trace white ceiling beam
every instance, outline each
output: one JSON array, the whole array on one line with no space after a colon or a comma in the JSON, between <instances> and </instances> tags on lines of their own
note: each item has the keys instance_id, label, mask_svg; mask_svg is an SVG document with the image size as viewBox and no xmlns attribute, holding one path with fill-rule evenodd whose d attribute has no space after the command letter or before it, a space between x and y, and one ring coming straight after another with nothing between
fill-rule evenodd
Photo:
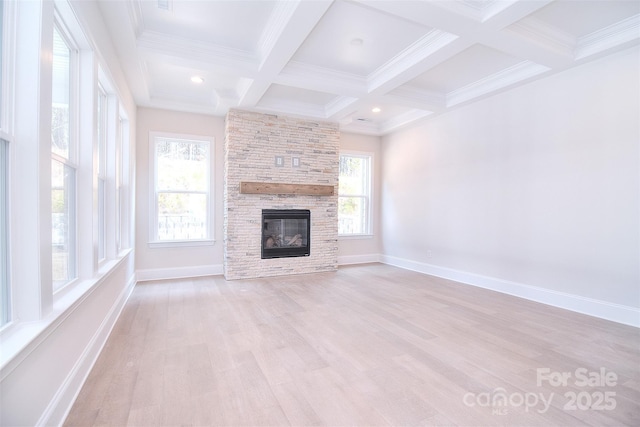
<instances>
[{"instance_id":1,"label":"white ceiling beam","mask_svg":"<svg viewBox=\"0 0 640 427\"><path fill-rule=\"evenodd\" d=\"M344 112L350 109L351 113L353 111L358 102L358 98L344 96L340 96L335 99L329 103L325 106L325 118L334 118L344 114Z\"/></svg>"},{"instance_id":2,"label":"white ceiling beam","mask_svg":"<svg viewBox=\"0 0 640 427\"><path fill-rule=\"evenodd\" d=\"M367 77L369 92L386 91L384 88L390 86L398 86L399 82L398 77L405 74L414 67L428 60L429 57L440 51L448 45L454 42L459 36L436 29L431 31L394 57ZM407 81L406 77L402 80Z\"/></svg>"},{"instance_id":3,"label":"white ceiling beam","mask_svg":"<svg viewBox=\"0 0 640 427\"><path fill-rule=\"evenodd\" d=\"M414 62L412 66L399 67L389 66L385 69L386 74L381 73L369 77L372 83L368 83L367 93L360 96L358 102L352 103L334 111L330 118L339 120L351 114L360 107L367 105L395 91L395 99L400 100L400 104L431 111L440 111L445 105L443 99L437 100L433 97L424 100L426 104L420 105L413 96L403 99L402 94L407 94L401 90L402 86L437 65L454 56L470 46L469 42L458 39L454 39L432 52L423 53L422 58L413 58Z\"/></svg>"},{"instance_id":4,"label":"white ceiling beam","mask_svg":"<svg viewBox=\"0 0 640 427\"><path fill-rule=\"evenodd\" d=\"M484 19L483 25L487 30L497 31L501 30L511 25L536 12L554 1L555 0L537 0L535 1L513 1L509 3L508 7L504 7L498 12L493 14L485 20Z\"/></svg>"},{"instance_id":5,"label":"white ceiling beam","mask_svg":"<svg viewBox=\"0 0 640 427\"><path fill-rule=\"evenodd\" d=\"M564 67L571 62L573 58L549 46L524 38L514 38L512 34L502 32L507 27L515 23L548 4L551 0L513 2L509 6L503 8L488 19L484 23L467 15L462 15L453 11L446 6L447 2L368 2L364 0L357 0L364 5L401 18L457 35L471 44L479 43L504 52L519 58L524 58L552 68L557 67Z\"/></svg>"},{"instance_id":6,"label":"white ceiling beam","mask_svg":"<svg viewBox=\"0 0 640 427\"><path fill-rule=\"evenodd\" d=\"M251 106L257 104L268 89L271 83L287 64L334 1L328 0L308 1L298 0L278 3L263 33L263 41L259 48L259 64L260 80L256 79L246 88L240 101L240 106Z\"/></svg>"},{"instance_id":7,"label":"white ceiling beam","mask_svg":"<svg viewBox=\"0 0 640 427\"><path fill-rule=\"evenodd\" d=\"M442 44L440 48L422 57L421 59L415 58L415 62L410 66L393 68L389 66L386 75L375 75L370 76L369 94L373 96L378 96L386 94L402 85L407 83L421 75L436 66L457 55L472 45L470 41L459 38L447 40Z\"/></svg>"}]
</instances>

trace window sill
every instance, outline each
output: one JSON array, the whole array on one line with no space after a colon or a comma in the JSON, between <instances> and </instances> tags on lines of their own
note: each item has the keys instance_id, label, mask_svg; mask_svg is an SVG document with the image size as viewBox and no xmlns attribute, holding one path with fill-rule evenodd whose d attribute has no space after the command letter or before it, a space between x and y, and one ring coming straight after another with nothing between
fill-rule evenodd
<instances>
[{"instance_id":1,"label":"window sill","mask_svg":"<svg viewBox=\"0 0 640 427\"><path fill-rule=\"evenodd\" d=\"M182 240L178 241L156 241L148 242L148 248L162 248L185 247L211 246L215 244L216 240Z\"/></svg>"},{"instance_id":2,"label":"window sill","mask_svg":"<svg viewBox=\"0 0 640 427\"><path fill-rule=\"evenodd\" d=\"M340 240L344 240L363 239L370 239L374 238L374 234L350 234L348 235L339 235L338 238Z\"/></svg>"}]
</instances>

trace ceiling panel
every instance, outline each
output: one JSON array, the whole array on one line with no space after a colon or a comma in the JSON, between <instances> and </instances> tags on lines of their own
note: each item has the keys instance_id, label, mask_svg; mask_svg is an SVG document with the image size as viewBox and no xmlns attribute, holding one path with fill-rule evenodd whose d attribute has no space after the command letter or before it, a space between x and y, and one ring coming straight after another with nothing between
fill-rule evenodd
<instances>
[{"instance_id":1,"label":"ceiling panel","mask_svg":"<svg viewBox=\"0 0 640 427\"><path fill-rule=\"evenodd\" d=\"M358 4L337 1L331 7L306 40L293 58L296 61L343 72L364 76L368 75L432 29L379 12Z\"/></svg>"},{"instance_id":2,"label":"ceiling panel","mask_svg":"<svg viewBox=\"0 0 640 427\"><path fill-rule=\"evenodd\" d=\"M212 72L208 70L191 68L169 63L151 60L146 63L150 88L157 98L171 96L181 100L188 100L195 103L212 104L217 97L230 98L237 97L236 91L240 81L239 77ZM195 76L200 76L205 80L201 83L195 83L190 80Z\"/></svg>"},{"instance_id":3,"label":"ceiling panel","mask_svg":"<svg viewBox=\"0 0 640 427\"><path fill-rule=\"evenodd\" d=\"M169 0L170 10L159 9L157 0L143 0L139 2L145 30L163 33L169 33L179 37L213 44L222 45L239 50L252 51L256 50L259 39L277 2L268 0L242 1L217 0L213 1L199 0Z\"/></svg>"},{"instance_id":4,"label":"ceiling panel","mask_svg":"<svg viewBox=\"0 0 640 427\"><path fill-rule=\"evenodd\" d=\"M640 1L618 0L593 0L587 1L565 0L557 0L529 16L575 37L581 37L621 21L630 16L640 13Z\"/></svg>"}]
</instances>

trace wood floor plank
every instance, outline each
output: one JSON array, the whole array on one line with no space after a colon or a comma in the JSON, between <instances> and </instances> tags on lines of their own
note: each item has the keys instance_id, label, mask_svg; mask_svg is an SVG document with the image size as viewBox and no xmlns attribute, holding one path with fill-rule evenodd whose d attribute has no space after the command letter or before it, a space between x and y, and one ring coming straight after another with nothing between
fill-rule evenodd
<instances>
[{"instance_id":1,"label":"wood floor plank","mask_svg":"<svg viewBox=\"0 0 640 427\"><path fill-rule=\"evenodd\" d=\"M498 293L379 264L344 267L333 273L232 281L217 276L140 283L135 288L67 418L65 426L118 425L148 426L165 425L233 426L538 425L640 425L640 330ZM574 375L578 367L594 373L603 368L618 375L614 386L579 386ZM562 386L538 379L540 369L555 373L569 372L573 378ZM614 393L614 408L597 408L592 398L605 391ZM592 406L569 409L571 392Z\"/></svg>"},{"instance_id":2,"label":"wood floor plank","mask_svg":"<svg viewBox=\"0 0 640 427\"><path fill-rule=\"evenodd\" d=\"M321 426L323 423L313 408L312 408L304 394L298 389L295 383L291 381L271 385L273 392L290 424L294 426Z\"/></svg>"}]
</instances>

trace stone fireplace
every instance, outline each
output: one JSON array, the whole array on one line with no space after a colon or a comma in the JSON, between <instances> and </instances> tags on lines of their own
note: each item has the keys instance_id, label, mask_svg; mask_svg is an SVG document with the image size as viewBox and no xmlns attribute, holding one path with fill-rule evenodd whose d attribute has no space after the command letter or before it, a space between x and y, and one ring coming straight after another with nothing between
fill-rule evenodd
<instances>
[{"instance_id":1,"label":"stone fireplace","mask_svg":"<svg viewBox=\"0 0 640 427\"><path fill-rule=\"evenodd\" d=\"M231 109L226 118L225 140L224 203L224 273L228 280L337 270L337 195L339 152L339 132L337 124L243 111ZM278 220L273 214L289 211L298 216L292 223ZM297 188L307 188L319 185L330 192L297 192ZM242 190L247 183L263 188L255 194ZM307 224L299 216L304 212L308 212ZM300 255L302 246L307 246L307 253Z\"/></svg>"}]
</instances>

